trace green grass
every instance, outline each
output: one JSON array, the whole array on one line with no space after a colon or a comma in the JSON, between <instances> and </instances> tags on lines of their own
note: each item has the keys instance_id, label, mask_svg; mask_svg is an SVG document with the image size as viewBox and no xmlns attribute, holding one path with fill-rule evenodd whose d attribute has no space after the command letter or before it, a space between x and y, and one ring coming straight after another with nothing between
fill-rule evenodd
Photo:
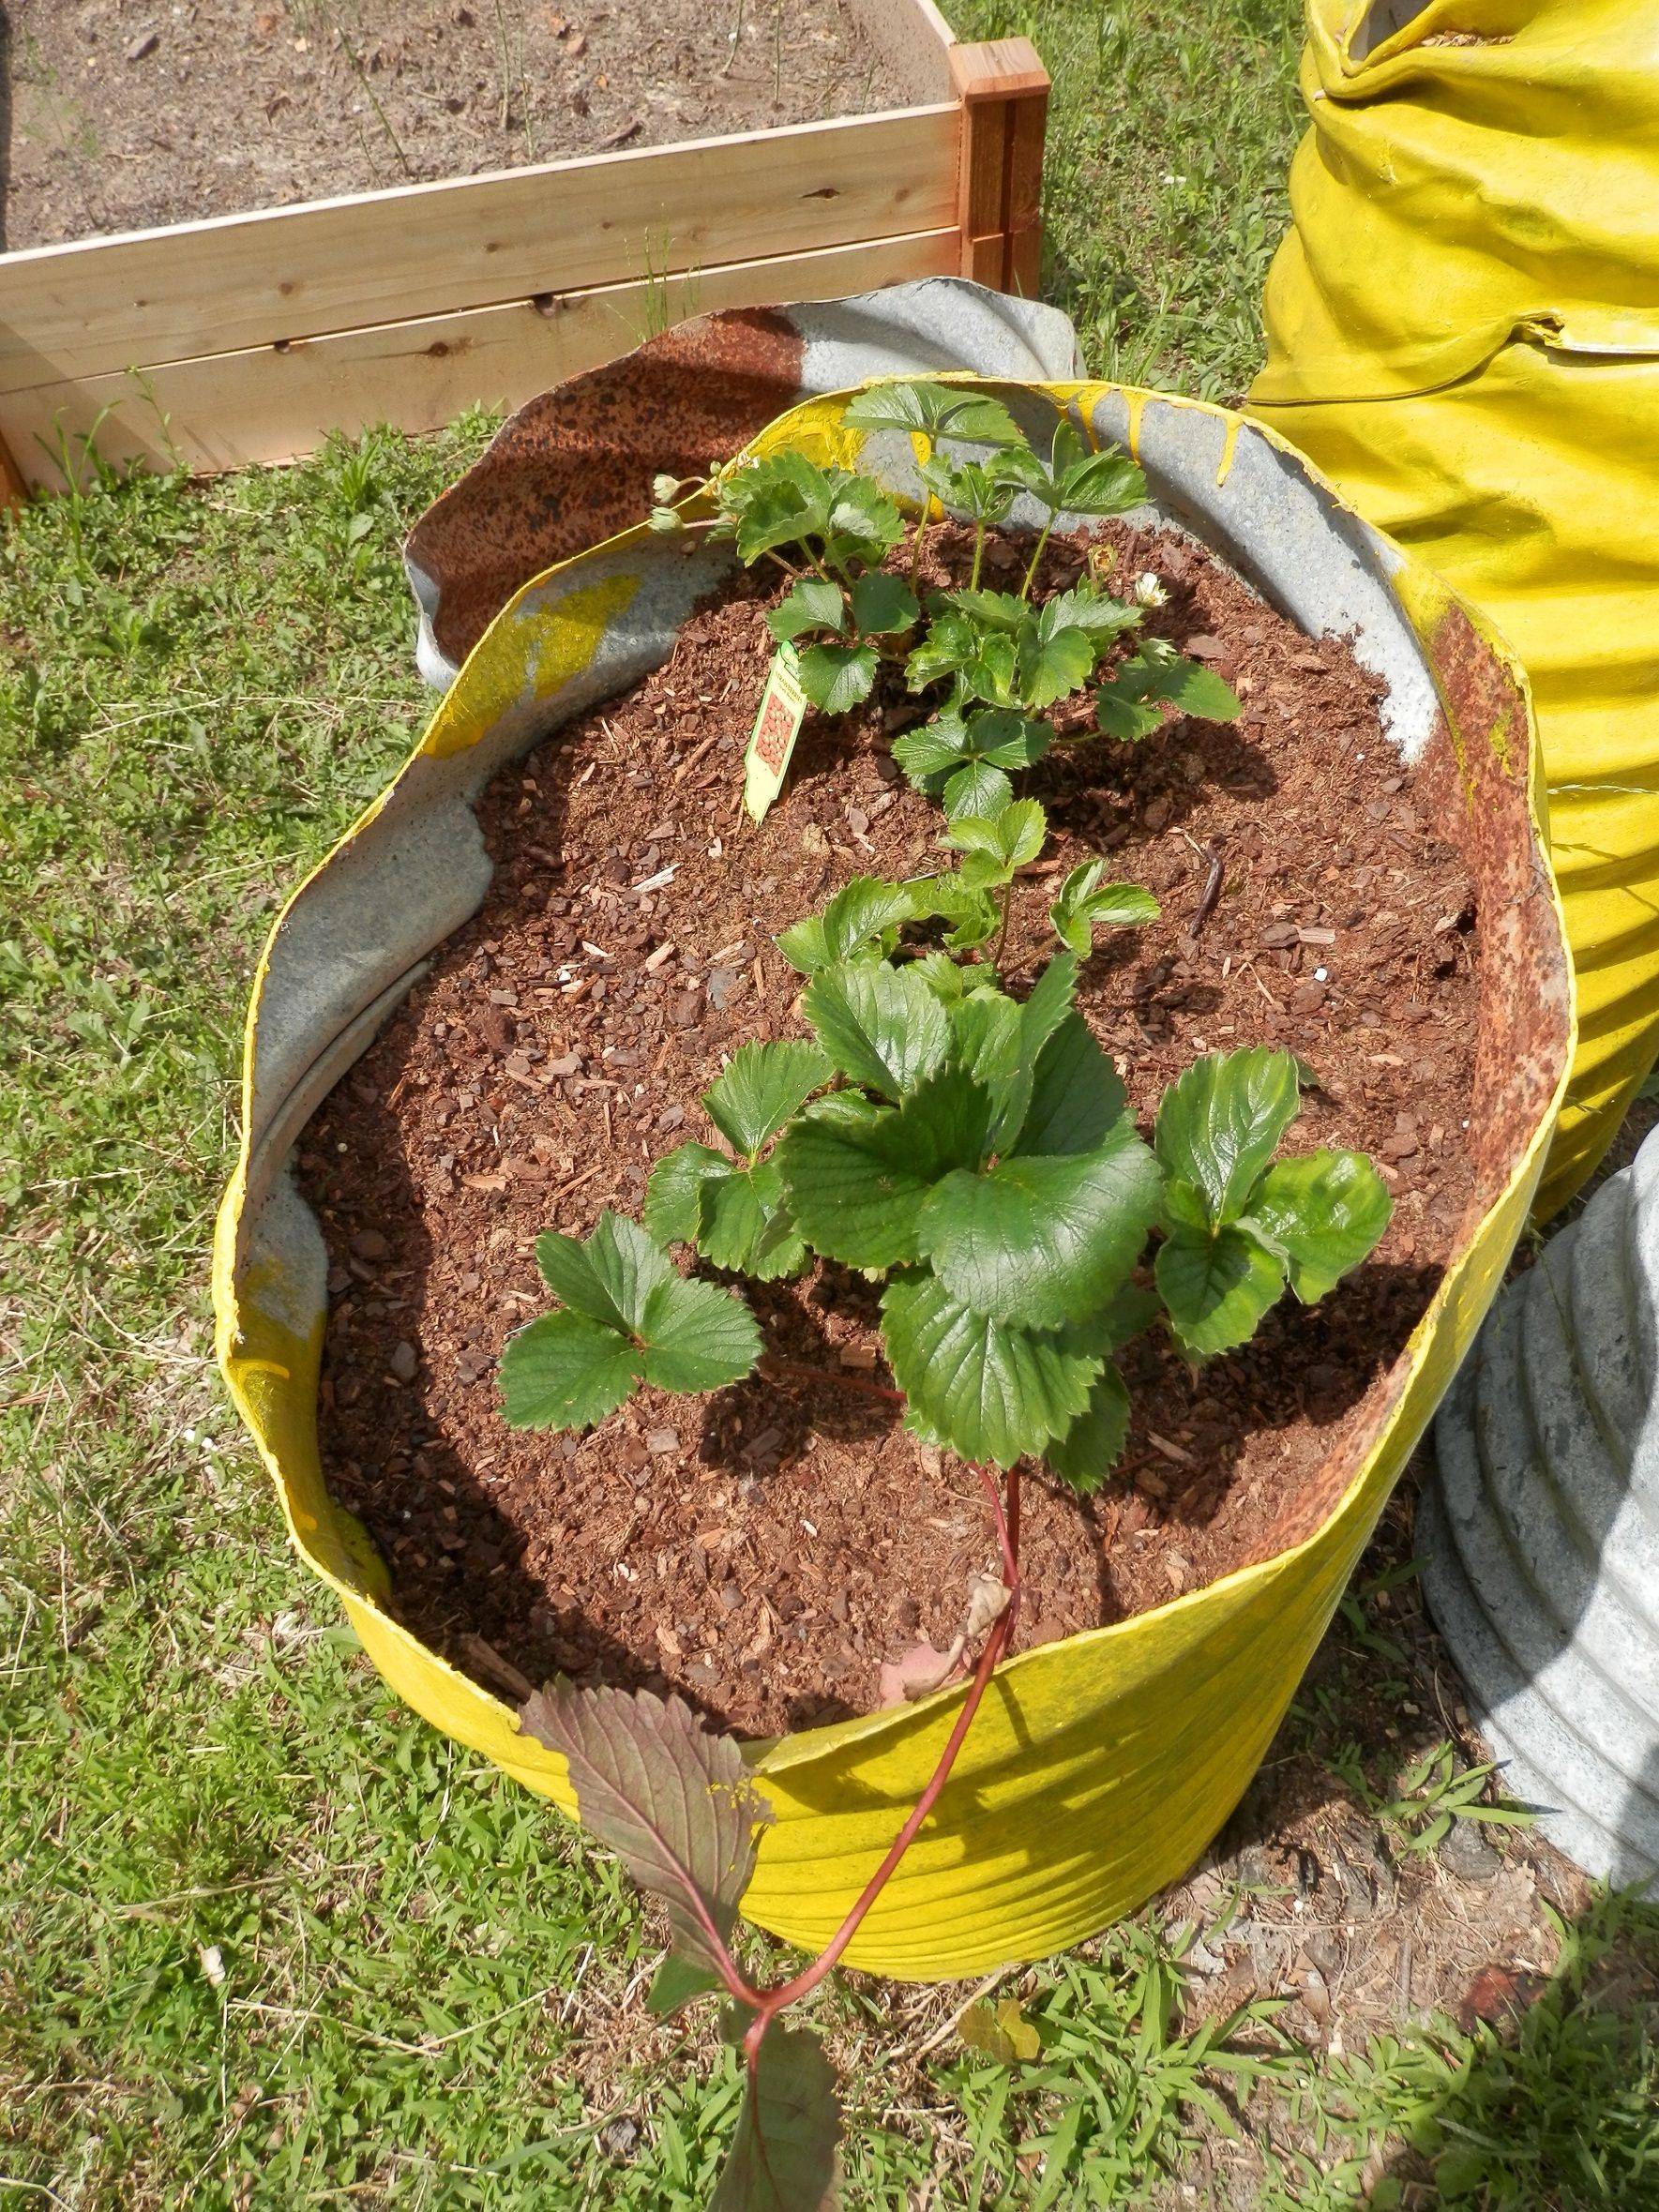
<instances>
[{"instance_id":1,"label":"green grass","mask_svg":"<svg viewBox=\"0 0 1659 2212\"><path fill-rule=\"evenodd\" d=\"M1293 0L1187 0L1159 8L1146 0L956 0L951 18L962 37L1029 36L1039 48L1054 81L1046 161L1046 296L1065 307L1077 323L1090 369L1124 382L1162 384L1226 402L1241 397L1260 360L1259 298L1269 262L1288 220L1287 169L1305 120L1295 84L1302 9Z\"/></svg>"},{"instance_id":2,"label":"green grass","mask_svg":"<svg viewBox=\"0 0 1659 2212\"><path fill-rule=\"evenodd\" d=\"M735 2112L731 2064L704 2033L681 2053L638 2004L655 1939L618 1874L523 1794L397 1708L283 1546L275 1503L210 1370L205 1264L212 1210L230 1160L240 1024L249 971L276 902L383 782L425 717L397 544L407 522L480 446L481 419L427 444L377 435L298 468L198 486L148 477L31 507L0 534L0 2206L538 2205L689 2212L703 2203ZM1608 1906L1581 1931L1516 2046L1446 2030L1316 2062L1289 2045L1260 2004L1221 2029L1204 2025L1172 1936L1152 1913L1075 1957L1009 1981L1045 2041L1041 2064L1011 2071L959 2052L941 1997L851 1981L818 2001L850 2080L853 2207L1230 2205L1229 2174L1254 2175L1262 2208L1355 2206L1402 2161L1486 2158L1493 2209L1651 2204L1652 2015L1611 1997L1603 1943L1639 1941ZM1201 0L1175 29L1072 3L963 11L965 28L1033 31L1060 78L1051 180L1055 278L1099 366L1226 395L1245 382L1292 119L1290 8Z\"/></svg>"}]
</instances>

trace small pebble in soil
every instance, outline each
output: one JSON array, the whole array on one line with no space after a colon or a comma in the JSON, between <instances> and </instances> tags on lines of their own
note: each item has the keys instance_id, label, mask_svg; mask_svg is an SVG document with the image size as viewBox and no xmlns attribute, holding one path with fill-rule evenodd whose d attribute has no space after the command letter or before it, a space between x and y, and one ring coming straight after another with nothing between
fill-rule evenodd
<instances>
[{"instance_id":1,"label":"small pebble in soil","mask_svg":"<svg viewBox=\"0 0 1659 2212\"><path fill-rule=\"evenodd\" d=\"M1450 1830L1439 1846L1437 1855L1440 1864L1461 1881L1483 1882L1490 1880L1502 1869L1502 1856L1481 1832L1479 1823L1455 1818Z\"/></svg>"}]
</instances>

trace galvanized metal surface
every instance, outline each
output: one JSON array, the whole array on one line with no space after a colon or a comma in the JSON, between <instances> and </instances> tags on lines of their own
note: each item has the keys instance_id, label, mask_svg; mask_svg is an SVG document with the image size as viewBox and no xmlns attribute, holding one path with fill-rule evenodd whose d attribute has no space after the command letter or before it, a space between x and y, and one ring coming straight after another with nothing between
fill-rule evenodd
<instances>
[{"instance_id":1,"label":"galvanized metal surface","mask_svg":"<svg viewBox=\"0 0 1659 2212\"><path fill-rule=\"evenodd\" d=\"M615 361L542 395L511 416L479 461L425 513L406 540L405 564L420 612L419 666L428 683L444 689L495 615L521 585L551 564L633 525L649 512L654 474L701 475L805 396L849 388L877 375L954 369L1019 381L1068 379L1081 372L1075 331L1061 311L957 278L936 278L840 300L695 317Z\"/></svg>"},{"instance_id":2,"label":"galvanized metal surface","mask_svg":"<svg viewBox=\"0 0 1659 2212\"><path fill-rule=\"evenodd\" d=\"M1659 1134L1643 1145L1633 1166L1611 1177L1496 1305L1435 1424L1438 1478L1418 1509L1418 1543L1428 1601L1469 1687L1477 1725L1506 1766L1506 1787L1546 1810L1545 1832L1591 1875L1659 1895Z\"/></svg>"}]
</instances>

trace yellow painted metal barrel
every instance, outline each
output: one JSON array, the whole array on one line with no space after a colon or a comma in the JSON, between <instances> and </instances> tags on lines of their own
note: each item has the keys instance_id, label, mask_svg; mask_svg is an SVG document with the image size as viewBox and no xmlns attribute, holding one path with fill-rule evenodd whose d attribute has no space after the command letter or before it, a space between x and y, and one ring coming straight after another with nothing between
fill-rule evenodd
<instances>
[{"instance_id":1,"label":"yellow painted metal barrel","mask_svg":"<svg viewBox=\"0 0 1659 2212\"><path fill-rule=\"evenodd\" d=\"M1066 405L1094 442L1133 444L1158 512L1211 545L1311 637L1343 635L1384 685L1383 722L1408 778L1425 757L1455 755L1465 804L1441 831L1460 843L1480 914L1480 1026L1470 1142L1476 1183L1450 1268L1409 1344L1274 1537L1274 1557L1139 1618L1026 1652L1002 1665L941 1802L851 1948L851 1964L918 1980L970 1974L1073 1944L1182 1873L1226 1819L1264 1753L1393 1483L1487 1308L1531 1203L1564 1083L1574 1028L1564 938L1535 813L1537 759L1525 688L1501 649L1452 594L1345 505L1278 438L1219 409L1099 384L988 384L1028 424ZM472 804L494 771L665 659L693 606L725 573L729 549L683 549L638 528L550 569L517 592L470 654L408 764L282 910L259 968L248 1023L242 1151L219 1218L214 1276L219 1361L272 1475L301 1557L340 1598L376 1667L409 1706L569 1812L573 1803L562 1761L519 1733L513 1710L422 1645L386 1608L386 1572L359 1526L328 1497L319 1459L316 1408L327 1274L322 1235L288 1170L301 1129L441 943L480 903L490 873ZM936 1762L961 1692L754 1747L756 1772L774 1811L745 1910L759 1923L807 1947L826 1940L878 1862ZM787 444L859 468L913 502L920 488L907 439L847 430L844 392L797 407L761 434L755 450Z\"/></svg>"},{"instance_id":2,"label":"yellow painted metal barrel","mask_svg":"<svg viewBox=\"0 0 1659 2212\"><path fill-rule=\"evenodd\" d=\"M1491 616L1525 666L1536 705L1546 776L1551 846L1576 973L1580 1040L1557 1141L1539 1191L1539 1212L1552 1213L1590 1174L1659 1051L1659 0L1309 0L1302 83L1313 124L1290 173L1294 222L1266 288L1269 359L1250 396L1250 410L1306 453L1361 509Z\"/></svg>"}]
</instances>

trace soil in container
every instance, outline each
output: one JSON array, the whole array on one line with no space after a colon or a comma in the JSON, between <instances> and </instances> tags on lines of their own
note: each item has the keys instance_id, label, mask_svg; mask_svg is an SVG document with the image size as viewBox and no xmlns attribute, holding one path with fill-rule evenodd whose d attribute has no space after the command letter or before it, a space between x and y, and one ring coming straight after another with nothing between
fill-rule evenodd
<instances>
[{"instance_id":1,"label":"soil in container","mask_svg":"<svg viewBox=\"0 0 1659 2212\"><path fill-rule=\"evenodd\" d=\"M194 0L188 9L143 0L15 0L0 37L10 89L10 158L0 203L0 248L12 249L429 180L467 176L570 157L862 113L933 96L911 83L903 59L872 43L846 0L762 0L761 6L708 8L697 0Z\"/></svg>"},{"instance_id":2,"label":"soil in container","mask_svg":"<svg viewBox=\"0 0 1659 2212\"><path fill-rule=\"evenodd\" d=\"M740 765L772 646L762 619L771 589L743 576L686 624L667 664L496 778L479 809L497 870L487 898L310 1126L299 1164L331 1253L322 1446L333 1493L365 1522L391 1567L395 1608L417 1633L499 1689L475 1637L535 1680L554 1670L682 1690L720 1723L764 1735L872 1708L882 1659L955 1633L972 1572L995 1563L978 1482L958 1461L917 1442L867 1384L881 1379L875 1286L829 1267L791 1285L744 1286L777 1352L837 1373L830 1386L755 1379L699 1401L646 1392L586 1437L509 1432L499 1416L496 1362L507 1334L548 1304L532 1252L544 1226L585 1235L607 1205L638 1216L651 1163L704 1127L698 1096L743 1041L802 1033L796 977L771 940L860 871L898 878L940 865L941 813L893 768L890 737L918 712L894 676L855 717L807 720L783 798L757 829L739 811ZM1144 1611L1312 1533L1353 1472L1345 1449L1437 1286L1473 1188L1463 1142L1475 1056L1478 928L1460 854L1435 831L1462 803L1449 756L1405 770L1379 726L1379 685L1339 640L1311 642L1188 538L1107 525L1123 577L1154 570L1169 593L1147 626L1223 672L1244 702L1234 725L1174 719L1139 745L1058 748L1031 775L1051 821L1049 856L1019 885L1004 974L1018 996L1051 942L1046 913L1059 874L1093 850L1161 898L1161 921L1108 937L1084 970L1078 1004L1119 1064L1143 1125L1162 1089L1200 1053L1260 1044L1295 1050L1318 1072L1289 1143L1368 1151L1391 1185L1395 1216L1373 1257L1311 1310L1285 1300L1246 1348L1191 1372L1167 1335L1149 1332L1124 1355L1135 1418L1118 1475L1091 1499L1040 1477L1027 1481L1020 1647ZM965 540L948 524L929 535L926 564L939 583L965 575ZM1081 553L1056 543L1044 587L1073 581ZM1016 547L991 543L987 580L1018 579Z\"/></svg>"}]
</instances>

